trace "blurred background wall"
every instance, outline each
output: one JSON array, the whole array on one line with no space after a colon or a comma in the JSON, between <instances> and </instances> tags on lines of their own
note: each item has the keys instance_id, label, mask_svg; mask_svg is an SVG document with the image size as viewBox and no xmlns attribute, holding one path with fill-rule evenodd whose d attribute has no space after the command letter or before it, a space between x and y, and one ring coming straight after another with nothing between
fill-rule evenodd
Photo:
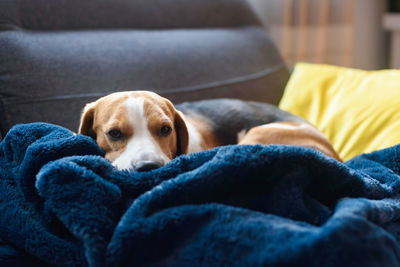
<instances>
[{"instance_id":1,"label":"blurred background wall","mask_svg":"<svg viewBox=\"0 0 400 267\"><path fill-rule=\"evenodd\" d=\"M289 68L295 63L301 61L332 64L364 69L400 68L400 12L400 0L262 0L249 0L254 9L269 30L278 46Z\"/></svg>"}]
</instances>

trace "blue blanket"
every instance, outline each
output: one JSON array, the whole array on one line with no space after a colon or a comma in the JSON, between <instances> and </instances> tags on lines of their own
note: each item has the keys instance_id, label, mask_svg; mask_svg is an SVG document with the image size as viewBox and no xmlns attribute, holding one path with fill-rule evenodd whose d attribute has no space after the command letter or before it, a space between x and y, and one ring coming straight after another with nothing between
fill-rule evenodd
<instances>
[{"instance_id":1,"label":"blue blanket","mask_svg":"<svg viewBox=\"0 0 400 267\"><path fill-rule=\"evenodd\" d=\"M228 146L177 158L163 168L141 173L115 170L103 157L103 151L88 137L77 135L62 127L41 123L15 126L0 144L0 266L44 266L48 265L71 266L248 266L271 265L338 266L398 266L400 262L400 201L398 193L400 189L400 146L360 156L342 164L314 150L291 146Z\"/></svg>"}]
</instances>

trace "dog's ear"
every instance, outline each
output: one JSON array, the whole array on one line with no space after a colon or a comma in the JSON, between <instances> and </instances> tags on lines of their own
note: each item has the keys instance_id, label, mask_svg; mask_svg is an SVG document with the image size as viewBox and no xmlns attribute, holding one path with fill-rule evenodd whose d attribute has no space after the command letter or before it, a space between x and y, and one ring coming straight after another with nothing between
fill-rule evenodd
<instances>
[{"instance_id":1,"label":"dog's ear","mask_svg":"<svg viewBox=\"0 0 400 267\"><path fill-rule=\"evenodd\" d=\"M176 111L175 116L175 127L177 138L177 156L183 154L187 154L188 152L189 137L188 132L185 121L184 120L182 116L179 112L180 111Z\"/></svg>"},{"instance_id":2,"label":"dog's ear","mask_svg":"<svg viewBox=\"0 0 400 267\"><path fill-rule=\"evenodd\" d=\"M82 113L81 119L80 122L79 131L78 133L89 136L96 140L96 133L93 128L94 114L96 102L93 102L86 105Z\"/></svg>"}]
</instances>

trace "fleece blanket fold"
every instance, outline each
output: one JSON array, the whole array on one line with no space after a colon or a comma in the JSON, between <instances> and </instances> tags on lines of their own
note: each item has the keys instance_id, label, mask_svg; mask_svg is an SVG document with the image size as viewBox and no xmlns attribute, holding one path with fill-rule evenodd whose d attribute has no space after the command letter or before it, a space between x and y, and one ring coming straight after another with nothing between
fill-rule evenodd
<instances>
[{"instance_id":1,"label":"fleece blanket fold","mask_svg":"<svg viewBox=\"0 0 400 267\"><path fill-rule=\"evenodd\" d=\"M345 163L341 163L311 149L282 145L260 146L229 146L178 157L162 168L147 172L119 171L103 158L104 152L88 137L76 135L63 127L42 123L15 126L0 144L0 266L247 266L289 265L304 266L400 266L400 175L399 146L359 156Z\"/></svg>"}]
</instances>

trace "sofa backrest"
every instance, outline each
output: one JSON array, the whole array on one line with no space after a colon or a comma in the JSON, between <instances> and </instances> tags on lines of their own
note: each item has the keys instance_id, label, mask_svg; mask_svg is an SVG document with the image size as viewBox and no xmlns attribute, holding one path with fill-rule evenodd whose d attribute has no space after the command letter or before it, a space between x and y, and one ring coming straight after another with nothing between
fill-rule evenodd
<instances>
[{"instance_id":1,"label":"sofa backrest","mask_svg":"<svg viewBox=\"0 0 400 267\"><path fill-rule=\"evenodd\" d=\"M58 124L74 130L78 128L80 113L85 104L112 92L134 90L152 90L176 102L210 98L230 97L278 103L288 77L288 72L274 44L245 0L92 0L88 1L72 0L22 0L16 1L0 1L0 131L3 136L14 124L42 121Z\"/></svg>"}]
</instances>

